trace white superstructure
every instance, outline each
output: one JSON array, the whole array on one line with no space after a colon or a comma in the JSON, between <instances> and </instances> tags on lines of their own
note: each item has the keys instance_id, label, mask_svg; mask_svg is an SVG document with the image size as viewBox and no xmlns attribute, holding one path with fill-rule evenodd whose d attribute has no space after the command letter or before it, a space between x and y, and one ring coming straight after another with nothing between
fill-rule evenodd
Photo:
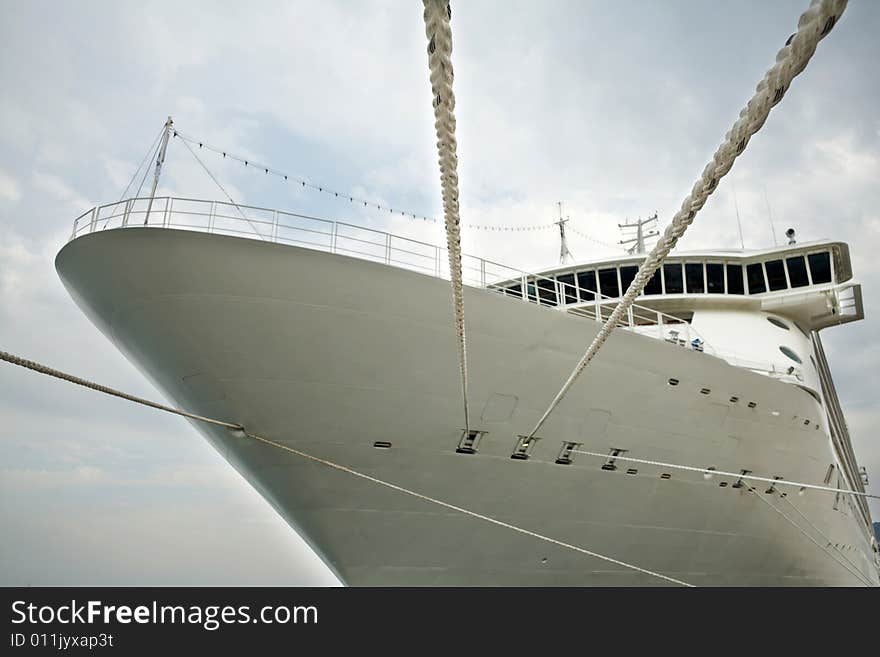
<instances>
[{"instance_id":1,"label":"white superstructure","mask_svg":"<svg viewBox=\"0 0 880 657\"><path fill-rule=\"evenodd\" d=\"M760 251L677 252L667 260L606 346L528 446L519 438L529 432L645 257L637 254L528 274L477 258L464 256L472 435L463 434L455 332L450 318L444 249L359 227L270 210L225 204L187 199L131 199L83 214L55 263L65 285L88 316L169 398L190 411L233 422L281 444L483 516L697 585L878 584L878 554L864 497L747 480L751 475L864 492L818 331L863 317L860 288L853 279L847 245L829 240ZM657 579L426 501L200 423L197 427L315 549L344 582L354 585L649 585ZM744 479L630 462L628 458L740 473Z\"/></svg>"}]
</instances>

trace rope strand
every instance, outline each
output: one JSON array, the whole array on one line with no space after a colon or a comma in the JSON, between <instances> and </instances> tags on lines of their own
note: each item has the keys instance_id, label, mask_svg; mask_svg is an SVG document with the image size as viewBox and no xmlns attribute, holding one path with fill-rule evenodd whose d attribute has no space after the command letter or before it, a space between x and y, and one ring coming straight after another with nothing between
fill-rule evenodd
<instances>
[{"instance_id":1,"label":"rope strand","mask_svg":"<svg viewBox=\"0 0 880 657\"><path fill-rule=\"evenodd\" d=\"M589 550L476 512L371 476L335 462L315 456L261 436L247 432L243 426L191 413L119 391L115 389L62 372L36 362L24 359L7 352L0 351L0 360L100 392L136 403L191 419L227 428L242 436L291 453L312 461L430 503L521 534L589 556L672 583L687 587L694 587L685 581Z\"/></svg>"},{"instance_id":2,"label":"rope strand","mask_svg":"<svg viewBox=\"0 0 880 657\"><path fill-rule=\"evenodd\" d=\"M429 63L442 190L455 326L458 340L458 355L464 411L464 430L469 431L467 354L463 294L463 282L460 235L458 163L457 150L455 108L455 97L452 89L453 71L451 60L452 42L450 21L451 9L448 0L423 0Z\"/></svg>"},{"instance_id":3,"label":"rope strand","mask_svg":"<svg viewBox=\"0 0 880 657\"><path fill-rule=\"evenodd\" d=\"M607 340L666 257L685 232L720 181L731 169L736 159L745 149L750 139L764 124L772 108L781 101L794 78L803 71L814 53L818 44L833 28L846 6L846 0L812 0L809 9L800 16L797 31L777 54L776 62L757 86L756 91L734 124L651 252L643 262L626 292L603 325L572 372L528 436L533 438Z\"/></svg>"}]
</instances>

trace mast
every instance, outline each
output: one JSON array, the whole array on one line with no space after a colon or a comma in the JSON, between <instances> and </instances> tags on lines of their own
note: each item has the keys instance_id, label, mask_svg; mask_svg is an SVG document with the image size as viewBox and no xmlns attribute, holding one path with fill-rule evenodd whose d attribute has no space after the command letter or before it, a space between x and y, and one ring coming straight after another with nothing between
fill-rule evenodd
<instances>
[{"instance_id":1,"label":"mast","mask_svg":"<svg viewBox=\"0 0 880 657\"><path fill-rule=\"evenodd\" d=\"M153 202L159 182L162 166L165 160L166 152L171 133L173 126L173 118L169 116L164 125L164 129L157 156L153 182L146 214L144 224L147 225Z\"/></svg>"},{"instance_id":2,"label":"mast","mask_svg":"<svg viewBox=\"0 0 880 657\"><path fill-rule=\"evenodd\" d=\"M562 201L558 202L559 214L559 220L553 223L559 226L560 236L560 264L563 265L574 260L572 255L567 245L567 241L565 231L565 225L569 220L569 218L563 218L562 209Z\"/></svg>"},{"instance_id":3,"label":"mast","mask_svg":"<svg viewBox=\"0 0 880 657\"><path fill-rule=\"evenodd\" d=\"M652 223L657 221L658 216L656 211L654 215L645 219L638 219L633 223L617 224L622 230L635 229L636 232L634 237L619 241L620 245L633 244L633 246L628 249L628 253L633 254L646 254L645 239L651 237L658 235L658 231L652 229L645 233L644 227Z\"/></svg>"}]
</instances>

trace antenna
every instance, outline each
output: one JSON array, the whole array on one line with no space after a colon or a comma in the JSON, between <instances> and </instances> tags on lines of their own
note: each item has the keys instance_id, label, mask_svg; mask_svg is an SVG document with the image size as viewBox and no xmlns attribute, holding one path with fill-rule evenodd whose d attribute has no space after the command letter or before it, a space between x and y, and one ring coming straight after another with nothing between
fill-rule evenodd
<instances>
[{"instance_id":1,"label":"antenna","mask_svg":"<svg viewBox=\"0 0 880 657\"><path fill-rule=\"evenodd\" d=\"M553 223L559 226L560 236L560 264L564 265L568 262L573 262L574 259L567 245L567 241L565 231L565 225L570 219L567 217L563 219L562 206L562 201L558 202L559 216L559 220Z\"/></svg>"},{"instance_id":2,"label":"antenna","mask_svg":"<svg viewBox=\"0 0 880 657\"><path fill-rule=\"evenodd\" d=\"M620 240L618 243L622 245L633 244L627 251L630 254L642 254L646 253L645 242L646 238L657 236L659 234L657 230L652 229L645 233L644 227L652 223L657 221L658 216L656 210L654 215L645 219L638 219L633 223L617 224L622 231L635 228L635 236L628 239Z\"/></svg>"},{"instance_id":3,"label":"antenna","mask_svg":"<svg viewBox=\"0 0 880 657\"><path fill-rule=\"evenodd\" d=\"M742 225L741 223L735 187L731 181L731 184L735 208L735 212L738 226L739 234L741 245L741 249L744 250L744 243Z\"/></svg>"},{"instance_id":4,"label":"antenna","mask_svg":"<svg viewBox=\"0 0 880 657\"><path fill-rule=\"evenodd\" d=\"M778 243L773 222L771 210L767 193L767 189L765 184L764 189L765 201L767 209L769 224L770 222L771 233L773 237L774 246L778 246Z\"/></svg>"},{"instance_id":5,"label":"antenna","mask_svg":"<svg viewBox=\"0 0 880 657\"><path fill-rule=\"evenodd\" d=\"M145 216L144 225L147 225L151 209L157 188L161 172L162 166L165 160L166 152L173 124L173 119L169 115L164 125L163 134L156 161L153 184L151 190L150 198Z\"/></svg>"}]
</instances>

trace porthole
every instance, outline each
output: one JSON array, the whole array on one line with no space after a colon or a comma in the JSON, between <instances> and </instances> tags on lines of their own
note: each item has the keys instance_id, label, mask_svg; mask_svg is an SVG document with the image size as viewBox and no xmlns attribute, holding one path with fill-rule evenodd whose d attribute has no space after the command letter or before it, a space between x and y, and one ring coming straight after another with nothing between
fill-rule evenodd
<instances>
[{"instance_id":1,"label":"porthole","mask_svg":"<svg viewBox=\"0 0 880 657\"><path fill-rule=\"evenodd\" d=\"M667 383L671 386L676 386L679 384L679 380L675 378L669 378Z\"/></svg>"},{"instance_id":2,"label":"porthole","mask_svg":"<svg viewBox=\"0 0 880 657\"><path fill-rule=\"evenodd\" d=\"M775 326L785 330L790 330L790 327L786 323L781 320L771 316L768 316L766 320Z\"/></svg>"},{"instance_id":3,"label":"porthole","mask_svg":"<svg viewBox=\"0 0 880 657\"><path fill-rule=\"evenodd\" d=\"M793 350L788 347L784 346L780 346L779 349L782 353L795 362L802 365L802 361L800 358Z\"/></svg>"},{"instance_id":4,"label":"porthole","mask_svg":"<svg viewBox=\"0 0 880 657\"><path fill-rule=\"evenodd\" d=\"M729 403L738 403L739 399L739 397L737 396L731 396L729 401L731 402Z\"/></svg>"},{"instance_id":5,"label":"porthole","mask_svg":"<svg viewBox=\"0 0 880 657\"><path fill-rule=\"evenodd\" d=\"M711 394L711 390L707 388L703 388L701 389L700 390L700 394L707 395Z\"/></svg>"}]
</instances>

